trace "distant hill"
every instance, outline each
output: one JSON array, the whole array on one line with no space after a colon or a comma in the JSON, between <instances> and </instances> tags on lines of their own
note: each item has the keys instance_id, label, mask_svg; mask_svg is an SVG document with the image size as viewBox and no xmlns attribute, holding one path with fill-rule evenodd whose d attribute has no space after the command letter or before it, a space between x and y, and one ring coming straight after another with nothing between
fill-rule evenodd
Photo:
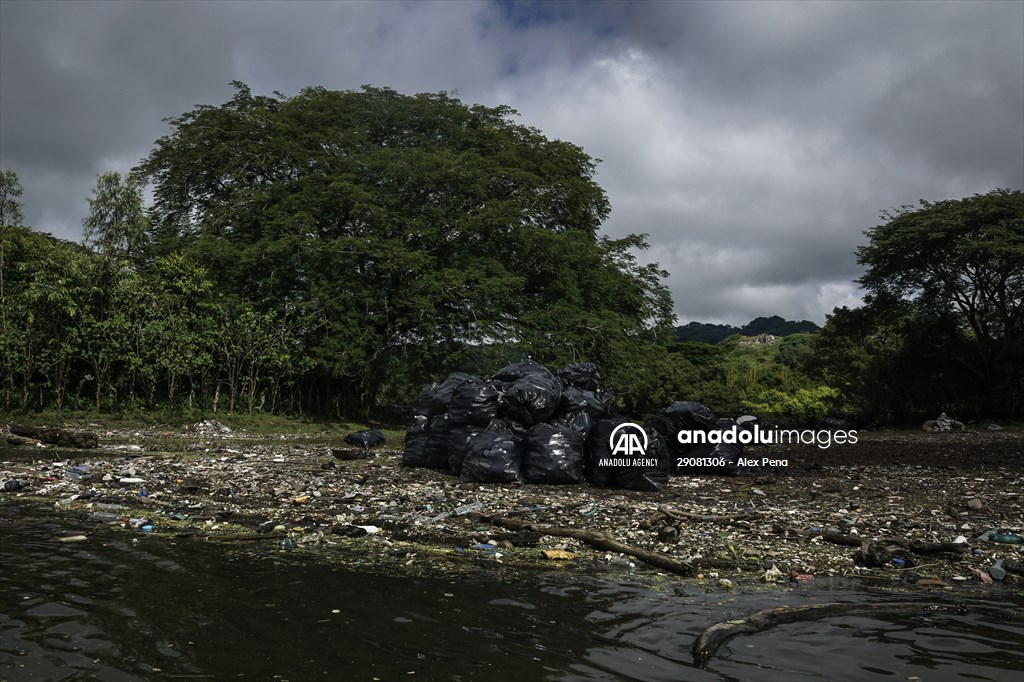
<instances>
[{"instance_id":1,"label":"distant hill","mask_svg":"<svg viewBox=\"0 0 1024 682\"><path fill-rule=\"evenodd\" d=\"M799 333L815 333L821 329L816 324L807 320L799 321L790 321L778 316L758 317L742 327L736 327L729 325L711 324L692 322L676 328L676 340L682 342L696 342L717 343L734 334L741 334L747 336L753 336L763 334L770 334L776 336L786 336Z\"/></svg>"}]
</instances>

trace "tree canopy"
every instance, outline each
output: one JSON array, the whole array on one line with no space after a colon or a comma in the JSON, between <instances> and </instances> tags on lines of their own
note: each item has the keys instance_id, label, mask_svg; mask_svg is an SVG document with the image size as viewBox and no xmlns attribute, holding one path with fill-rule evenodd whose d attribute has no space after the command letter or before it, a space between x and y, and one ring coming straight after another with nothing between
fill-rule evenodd
<instances>
[{"instance_id":1,"label":"tree canopy","mask_svg":"<svg viewBox=\"0 0 1024 682\"><path fill-rule=\"evenodd\" d=\"M858 260L867 270L859 282L867 291L865 308L858 310L836 309L819 338L819 363L832 382L859 397L866 409L894 415L949 409L978 416L1015 416L1024 408L1024 191L999 189L961 199L921 203L882 214L886 221L867 232L868 244L858 249Z\"/></svg>"},{"instance_id":2,"label":"tree canopy","mask_svg":"<svg viewBox=\"0 0 1024 682\"><path fill-rule=\"evenodd\" d=\"M581 359L615 363L638 339L653 340L672 322L671 300L657 265L639 265L633 251L647 247L641 234L613 240L598 233L611 207L594 177L597 162L572 143L548 139L538 130L515 123L510 107L467 106L446 93L407 96L383 87L341 92L309 87L294 97L253 95L247 86L237 82L235 96L221 106L202 106L169 120L171 129L136 170L135 178L152 184L154 253L186 252L205 267L222 291L260 310L301 317L300 333L326 393L343 396L346 408L373 406L389 386L389 369L398 357L408 369L406 380L423 381L462 361L467 350L480 344L513 344L547 363Z\"/></svg>"}]
</instances>

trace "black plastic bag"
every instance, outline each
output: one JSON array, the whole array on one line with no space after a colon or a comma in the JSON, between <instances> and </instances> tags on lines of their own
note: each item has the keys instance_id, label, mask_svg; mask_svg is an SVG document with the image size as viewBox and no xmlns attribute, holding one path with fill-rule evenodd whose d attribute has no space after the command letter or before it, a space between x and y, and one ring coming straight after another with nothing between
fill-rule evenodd
<instances>
[{"instance_id":1,"label":"black plastic bag","mask_svg":"<svg viewBox=\"0 0 1024 682\"><path fill-rule=\"evenodd\" d=\"M600 417L608 415L608 408L609 396L600 395L590 390L583 389L573 386L566 386L563 391L560 403L560 411L564 414L585 411L594 416Z\"/></svg>"},{"instance_id":2,"label":"black plastic bag","mask_svg":"<svg viewBox=\"0 0 1024 682\"><path fill-rule=\"evenodd\" d=\"M574 484L584 482L584 467L583 452L584 438L582 433L564 424L538 423L529 430L526 441L526 461L524 475L526 480L533 483L554 484Z\"/></svg>"},{"instance_id":3,"label":"black plastic bag","mask_svg":"<svg viewBox=\"0 0 1024 682\"><path fill-rule=\"evenodd\" d=\"M351 433L344 438L344 442L349 444L361 446L366 449L372 448L385 443L385 437L379 430L370 428Z\"/></svg>"},{"instance_id":4,"label":"black plastic bag","mask_svg":"<svg viewBox=\"0 0 1024 682\"><path fill-rule=\"evenodd\" d=\"M616 485L621 488L639 491L660 491L666 486L670 472L673 467L672 455L659 434L652 429L644 428L648 436L648 446L643 460L645 464L620 468L615 477Z\"/></svg>"},{"instance_id":5,"label":"black plastic bag","mask_svg":"<svg viewBox=\"0 0 1024 682\"><path fill-rule=\"evenodd\" d=\"M433 401L437 388L437 384L433 383L421 389L413 405L413 416L420 416L429 417Z\"/></svg>"},{"instance_id":6,"label":"black plastic bag","mask_svg":"<svg viewBox=\"0 0 1024 682\"><path fill-rule=\"evenodd\" d=\"M522 481L523 450L518 438L503 420L494 420L487 428L469 440L459 479L464 482L506 483Z\"/></svg>"},{"instance_id":7,"label":"black plastic bag","mask_svg":"<svg viewBox=\"0 0 1024 682\"><path fill-rule=\"evenodd\" d=\"M596 392L599 389L601 380L596 365L592 363L573 363L558 369L557 374L560 379L567 385L582 389Z\"/></svg>"},{"instance_id":8,"label":"black plastic bag","mask_svg":"<svg viewBox=\"0 0 1024 682\"><path fill-rule=\"evenodd\" d=\"M671 456L659 434L651 428L643 427L647 438L647 447L643 454L626 455L614 451L614 445L611 441L611 436L619 426L631 422L620 416L610 416L596 421L588 436L585 458L585 472L587 480L597 487L616 487L644 491L656 491L665 487L672 463ZM619 431L636 434L636 430L627 428Z\"/></svg>"},{"instance_id":9,"label":"black plastic bag","mask_svg":"<svg viewBox=\"0 0 1024 682\"><path fill-rule=\"evenodd\" d=\"M511 363L494 374L491 379L513 383L526 376L535 375L555 376L549 369L529 358L517 362Z\"/></svg>"},{"instance_id":10,"label":"black plastic bag","mask_svg":"<svg viewBox=\"0 0 1024 682\"><path fill-rule=\"evenodd\" d=\"M738 459L743 456L744 446L739 440L739 432L745 429L733 419L719 419L718 424L718 429L722 434L729 433L733 434L731 439L737 442L717 443L709 456L715 460L720 460L724 463L713 468L710 473L732 476L736 476L740 473L737 464Z\"/></svg>"},{"instance_id":11,"label":"black plastic bag","mask_svg":"<svg viewBox=\"0 0 1024 682\"><path fill-rule=\"evenodd\" d=\"M449 457L449 426L447 415L442 414L431 417L428 427L428 435L426 447L426 466L433 469L447 470Z\"/></svg>"},{"instance_id":12,"label":"black plastic bag","mask_svg":"<svg viewBox=\"0 0 1024 682\"><path fill-rule=\"evenodd\" d=\"M458 386L452 393L448 408L448 413L452 424L486 426L491 420L497 416L499 409L499 391L491 381L475 378Z\"/></svg>"},{"instance_id":13,"label":"black plastic bag","mask_svg":"<svg viewBox=\"0 0 1024 682\"><path fill-rule=\"evenodd\" d=\"M511 418L529 427L535 424L546 421L554 415L561 402L562 384L558 378L549 373L548 375L539 374L527 375L514 383L501 395L500 402L506 414Z\"/></svg>"},{"instance_id":14,"label":"black plastic bag","mask_svg":"<svg viewBox=\"0 0 1024 682\"><path fill-rule=\"evenodd\" d=\"M404 450L401 465L411 467L427 467L428 418L424 416L415 416L413 424L406 433L404 441Z\"/></svg>"},{"instance_id":15,"label":"black plastic bag","mask_svg":"<svg viewBox=\"0 0 1024 682\"><path fill-rule=\"evenodd\" d=\"M457 388L468 381L479 380L481 378L475 376L459 372L455 372L448 375L444 381L437 385L432 399L429 417L433 417L447 412L454 392Z\"/></svg>"},{"instance_id":16,"label":"black plastic bag","mask_svg":"<svg viewBox=\"0 0 1024 682\"><path fill-rule=\"evenodd\" d=\"M476 425L454 425L450 427L449 436L449 449L448 470L454 475L458 476L461 472L462 464L466 456L469 442L473 437L484 431L485 427Z\"/></svg>"},{"instance_id":17,"label":"black plastic bag","mask_svg":"<svg viewBox=\"0 0 1024 682\"><path fill-rule=\"evenodd\" d=\"M680 431L707 432L717 428L717 418L707 407L700 403L689 401L673 403L670 407L647 421L645 425L656 431L671 454L677 458L708 456L713 447L680 443L678 436Z\"/></svg>"},{"instance_id":18,"label":"black plastic bag","mask_svg":"<svg viewBox=\"0 0 1024 682\"><path fill-rule=\"evenodd\" d=\"M585 411L580 411L571 413L558 418L555 423L563 424L581 433L586 440L592 428L598 421L599 417L592 415Z\"/></svg>"}]
</instances>

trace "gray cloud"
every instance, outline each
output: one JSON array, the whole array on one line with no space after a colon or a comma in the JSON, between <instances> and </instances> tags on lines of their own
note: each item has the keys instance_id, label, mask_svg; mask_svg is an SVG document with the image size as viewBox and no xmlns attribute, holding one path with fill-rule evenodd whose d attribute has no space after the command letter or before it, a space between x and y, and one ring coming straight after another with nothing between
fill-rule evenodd
<instances>
[{"instance_id":1,"label":"gray cloud","mask_svg":"<svg viewBox=\"0 0 1024 682\"><path fill-rule=\"evenodd\" d=\"M776 314L819 321L836 305L857 303L855 249L884 208L1024 184L1024 8L1015 2L815 3L436 2L380 3L7 2L0 5L0 165L20 173L29 223L38 229L77 239L96 172L130 169L166 129L160 119L182 113L198 103L218 104L230 96L230 80L243 80L257 92L293 94L308 84L348 90L369 82L409 93L457 89L463 101L509 105L551 137L573 141L603 161L598 175L614 206L606 233L647 232L653 248L640 256L667 268L679 318L743 323L755 316Z\"/></svg>"}]
</instances>

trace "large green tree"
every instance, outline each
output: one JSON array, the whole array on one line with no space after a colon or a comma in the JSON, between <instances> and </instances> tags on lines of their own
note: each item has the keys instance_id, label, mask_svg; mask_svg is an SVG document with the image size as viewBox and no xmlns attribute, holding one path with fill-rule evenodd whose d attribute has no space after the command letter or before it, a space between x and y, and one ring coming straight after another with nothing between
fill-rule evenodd
<instances>
[{"instance_id":1,"label":"large green tree","mask_svg":"<svg viewBox=\"0 0 1024 682\"><path fill-rule=\"evenodd\" d=\"M922 203L883 214L886 221L867 232L868 244L858 249L858 260L867 270L858 282L866 289L865 308L859 311L836 310L818 341L822 370L866 408L899 416L952 408L979 416L1018 415L1024 406L1024 191L999 189L961 199ZM860 377L850 372L853 367L859 368Z\"/></svg>"},{"instance_id":2,"label":"large green tree","mask_svg":"<svg viewBox=\"0 0 1024 682\"><path fill-rule=\"evenodd\" d=\"M516 123L509 107L467 106L445 93L406 96L389 89L368 87L356 92L308 88L293 98L254 96L246 86L237 82L235 96L221 106L202 106L170 120L171 129L138 168L135 176L154 186L153 233L157 253L185 250L204 265L223 291L260 311L309 321L296 331L318 364L311 381L322 410L341 401L343 411L366 410L377 403L384 385L409 385L390 377L397 357L413 385L452 367L438 366L436 348L469 348L492 343L515 344L549 363L580 358L615 362L633 342L652 340L671 320L671 301L657 266L639 265L631 251L645 246L641 236L612 241L597 234L610 209L605 193L594 180L596 161L572 143L547 139L540 131Z\"/></svg>"},{"instance_id":3,"label":"large green tree","mask_svg":"<svg viewBox=\"0 0 1024 682\"><path fill-rule=\"evenodd\" d=\"M97 183L92 196L88 200L90 212L83 222L86 243L96 248L102 253L111 257L128 258L138 255L142 248L146 234L148 221L144 208L141 186L134 178L123 176L117 171L103 173L97 176Z\"/></svg>"}]
</instances>

